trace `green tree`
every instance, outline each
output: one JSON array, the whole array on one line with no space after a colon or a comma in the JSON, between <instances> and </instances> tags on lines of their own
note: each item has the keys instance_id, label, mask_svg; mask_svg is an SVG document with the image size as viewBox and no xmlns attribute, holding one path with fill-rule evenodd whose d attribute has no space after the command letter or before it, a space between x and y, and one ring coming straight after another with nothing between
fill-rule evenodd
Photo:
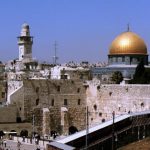
<instances>
[{"instance_id":1,"label":"green tree","mask_svg":"<svg viewBox=\"0 0 150 150\"><path fill-rule=\"evenodd\" d=\"M119 84L123 79L123 76L121 72L119 71L115 71L117 72L113 72L111 79L111 82L112 80L115 84Z\"/></svg>"},{"instance_id":2,"label":"green tree","mask_svg":"<svg viewBox=\"0 0 150 150\"><path fill-rule=\"evenodd\" d=\"M137 65L135 72L134 77L135 80L140 78L145 72L145 69L143 61L139 61L141 62Z\"/></svg>"},{"instance_id":3,"label":"green tree","mask_svg":"<svg viewBox=\"0 0 150 150\"><path fill-rule=\"evenodd\" d=\"M137 66L135 70L135 72L133 78L130 83L135 84L147 84L148 82L148 78L147 80L148 76L148 75L144 66L144 62L142 61L140 61L140 62Z\"/></svg>"}]
</instances>

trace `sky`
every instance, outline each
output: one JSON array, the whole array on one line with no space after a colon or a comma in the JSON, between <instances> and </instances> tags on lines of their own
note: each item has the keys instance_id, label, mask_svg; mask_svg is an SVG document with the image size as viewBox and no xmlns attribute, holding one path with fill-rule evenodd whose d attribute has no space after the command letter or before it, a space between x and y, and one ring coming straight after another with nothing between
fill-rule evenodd
<instances>
[{"instance_id":1,"label":"sky","mask_svg":"<svg viewBox=\"0 0 150 150\"><path fill-rule=\"evenodd\" d=\"M63 63L71 61L79 62L84 61L88 61L92 63L99 62L107 62L107 56L109 52L109 48L114 38L121 33L127 30L127 25L129 22L131 31L135 32L143 38L147 46L148 50L150 49L150 0L0 0L0 42L0 61L6 62L9 60L18 58L19 53L18 48L17 42L17 38L20 34L22 24L26 22L30 25L30 34L34 37L33 50L33 57L41 61L47 61L52 62L52 56L54 56L54 43L56 40L58 44L57 49L58 62Z\"/></svg>"}]
</instances>

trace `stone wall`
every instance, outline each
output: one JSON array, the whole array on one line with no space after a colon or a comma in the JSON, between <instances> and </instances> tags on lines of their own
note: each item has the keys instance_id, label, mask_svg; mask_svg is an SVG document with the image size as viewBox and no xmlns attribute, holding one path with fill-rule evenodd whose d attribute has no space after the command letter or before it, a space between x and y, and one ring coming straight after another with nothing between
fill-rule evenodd
<instances>
[{"instance_id":1,"label":"stone wall","mask_svg":"<svg viewBox=\"0 0 150 150\"><path fill-rule=\"evenodd\" d=\"M5 80L1 80L0 83L0 105L3 105L1 104L6 103L7 90L6 92L6 90L7 84Z\"/></svg>"},{"instance_id":2,"label":"stone wall","mask_svg":"<svg viewBox=\"0 0 150 150\"><path fill-rule=\"evenodd\" d=\"M84 80L90 80L91 79L91 75L89 70L87 69L77 69L73 71L71 70L63 70L62 69L61 74L65 74L69 76L69 79L74 79L75 80L79 79Z\"/></svg>"},{"instance_id":3,"label":"stone wall","mask_svg":"<svg viewBox=\"0 0 150 150\"><path fill-rule=\"evenodd\" d=\"M51 131L56 131L60 133L64 133L68 134L68 129L70 126L74 126L79 130L83 129L85 125L85 104L86 96L85 94L86 90L84 86L83 87L83 82L79 80L53 80L39 79L41 80L36 79L32 80L24 80L23 84L24 90L24 111L25 119L30 120L32 120L32 113L37 111L38 110L40 112L34 117L36 117L39 123L35 123L37 126L37 131L41 133L43 129L40 127L42 127L43 117L43 112L39 110L41 108L49 108L50 114L50 127ZM65 120L64 125L61 125L61 107L66 107L67 111L65 116Z\"/></svg>"},{"instance_id":4,"label":"stone wall","mask_svg":"<svg viewBox=\"0 0 150 150\"><path fill-rule=\"evenodd\" d=\"M100 81L95 79L91 81L83 82L80 80L58 80L36 79L29 79L23 81L23 86L10 95L10 99L12 104L16 104L17 108L17 117L20 116L24 120L31 122L33 121L33 113L35 116L35 130L41 134L49 134L50 131L56 131L60 134L64 134L67 135L69 128L73 126L80 130L85 129L86 119L86 104L89 108L89 112L88 116L90 125L94 125L103 122L112 118L112 112L115 111L115 116L119 115L124 114L135 112L145 111L150 109L150 95L149 97L150 89L150 85L126 85L100 84ZM44 114L44 108L49 109L49 113Z\"/></svg>"},{"instance_id":5,"label":"stone wall","mask_svg":"<svg viewBox=\"0 0 150 150\"><path fill-rule=\"evenodd\" d=\"M50 119L49 115L50 117L49 109L47 108L43 108L43 133L42 131L43 135L48 135L46 134L50 133Z\"/></svg>"},{"instance_id":6,"label":"stone wall","mask_svg":"<svg viewBox=\"0 0 150 150\"><path fill-rule=\"evenodd\" d=\"M9 132L12 130L15 130L17 133L17 135L20 135L21 130L25 129L26 130L28 131L28 135L31 135L32 129L32 124L30 123L6 123L8 124L2 123L4 124L0 124L0 130L4 131Z\"/></svg>"},{"instance_id":7,"label":"stone wall","mask_svg":"<svg viewBox=\"0 0 150 150\"><path fill-rule=\"evenodd\" d=\"M22 81L18 81L14 80L15 81L12 80L10 81L8 81L7 85L8 83L8 95L12 94L12 93L23 85L23 82Z\"/></svg>"},{"instance_id":8,"label":"stone wall","mask_svg":"<svg viewBox=\"0 0 150 150\"><path fill-rule=\"evenodd\" d=\"M24 90L23 86L19 88L18 88L12 93L9 95L10 104L12 104L16 105L17 115L18 118L19 116L22 120L26 119L24 117Z\"/></svg>"},{"instance_id":9,"label":"stone wall","mask_svg":"<svg viewBox=\"0 0 150 150\"><path fill-rule=\"evenodd\" d=\"M4 106L6 107L1 107L0 110L0 123L12 123L16 122L17 113L16 108L16 106L8 106L10 107Z\"/></svg>"},{"instance_id":10,"label":"stone wall","mask_svg":"<svg viewBox=\"0 0 150 150\"><path fill-rule=\"evenodd\" d=\"M110 85L104 84L102 85L94 83L95 82L89 82L89 86L87 90L87 101L89 108L89 120L91 125L99 123L112 118L112 112L115 111L115 115L117 116L118 115L130 113L135 112L139 112L143 111L150 110L150 94L149 96L150 90L150 85L118 85L108 84Z\"/></svg>"}]
</instances>

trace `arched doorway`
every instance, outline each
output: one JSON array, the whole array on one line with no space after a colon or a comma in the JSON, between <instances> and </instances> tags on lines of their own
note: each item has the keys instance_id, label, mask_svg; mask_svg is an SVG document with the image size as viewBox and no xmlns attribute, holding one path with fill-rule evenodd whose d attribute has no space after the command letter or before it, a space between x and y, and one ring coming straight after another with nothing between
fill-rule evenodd
<instances>
[{"instance_id":1,"label":"arched doorway","mask_svg":"<svg viewBox=\"0 0 150 150\"><path fill-rule=\"evenodd\" d=\"M69 126L69 135L73 134L77 132L78 132L78 130L75 126L71 126L70 128Z\"/></svg>"},{"instance_id":2,"label":"arched doorway","mask_svg":"<svg viewBox=\"0 0 150 150\"><path fill-rule=\"evenodd\" d=\"M22 137L27 137L28 135L28 131L26 129L22 129L24 130L21 130L20 135Z\"/></svg>"},{"instance_id":3,"label":"arched doorway","mask_svg":"<svg viewBox=\"0 0 150 150\"><path fill-rule=\"evenodd\" d=\"M17 136L17 132L15 130L11 130L9 134L11 136Z\"/></svg>"},{"instance_id":4,"label":"arched doorway","mask_svg":"<svg viewBox=\"0 0 150 150\"><path fill-rule=\"evenodd\" d=\"M21 117L17 117L16 120L17 123L21 123L22 122Z\"/></svg>"},{"instance_id":5,"label":"arched doorway","mask_svg":"<svg viewBox=\"0 0 150 150\"><path fill-rule=\"evenodd\" d=\"M5 134L1 129L0 134L0 138L4 136Z\"/></svg>"},{"instance_id":6,"label":"arched doorway","mask_svg":"<svg viewBox=\"0 0 150 150\"><path fill-rule=\"evenodd\" d=\"M58 134L56 131L52 130L50 133L51 136L55 139Z\"/></svg>"}]
</instances>

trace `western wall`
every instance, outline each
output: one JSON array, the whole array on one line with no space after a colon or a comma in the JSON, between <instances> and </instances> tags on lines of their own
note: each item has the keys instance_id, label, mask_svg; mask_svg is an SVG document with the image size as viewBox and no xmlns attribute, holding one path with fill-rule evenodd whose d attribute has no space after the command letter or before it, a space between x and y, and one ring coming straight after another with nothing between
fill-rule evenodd
<instances>
[{"instance_id":1,"label":"western wall","mask_svg":"<svg viewBox=\"0 0 150 150\"><path fill-rule=\"evenodd\" d=\"M86 107L85 103L86 89L84 86L82 81L78 80L56 80L36 79L29 79L23 81L23 86L17 88L17 90L12 93L8 93L10 103L15 104L17 105L19 116L21 116L22 121L32 122L33 120L33 114L35 114L35 130L36 130L41 134L46 131L48 135L48 129L49 128L49 132L50 131L56 131L59 133L68 134L69 130L69 127L74 126L79 130L80 130L84 129L85 125L85 115L86 117L85 111ZM46 120L46 119L43 118L48 116L47 115L45 116L43 107L44 108L48 108L50 112L45 113L47 114L49 113L50 123L48 124ZM14 82L10 82L9 85L14 84ZM43 128L47 127L47 129L43 129ZM49 125L49 127L45 126Z\"/></svg>"},{"instance_id":2,"label":"western wall","mask_svg":"<svg viewBox=\"0 0 150 150\"><path fill-rule=\"evenodd\" d=\"M89 122L90 126L92 126L110 119L112 119L112 112L115 111L115 116L126 114L134 112L139 112L149 110L150 106L150 99L149 95L150 91L150 85L134 85L126 84L122 85L114 84L101 84L99 80L95 80L84 82L80 80L55 80L37 79L23 80L23 85L10 95L10 102L17 105L17 109L20 114L22 120L29 122L33 122L33 114L35 114L35 130L42 134L47 134L51 131L56 131L60 134L64 134L65 135L69 134L69 128L72 126L76 127L78 131L79 130L85 129L86 123L86 105L89 108L88 113ZM14 84L14 82L11 83Z\"/></svg>"},{"instance_id":3,"label":"western wall","mask_svg":"<svg viewBox=\"0 0 150 150\"><path fill-rule=\"evenodd\" d=\"M11 105L8 107L1 107L0 110L0 124L3 123L15 123L16 122L16 118L17 114L16 107L15 105Z\"/></svg>"},{"instance_id":4,"label":"western wall","mask_svg":"<svg viewBox=\"0 0 150 150\"><path fill-rule=\"evenodd\" d=\"M95 81L91 81L87 83L89 85L86 92L87 96L87 101L89 108L89 121L91 125L93 125L107 120L112 119L112 114L114 110L115 112L115 116L131 113L136 112L146 111L150 109L150 85L139 85L127 84L123 85L113 84L99 84L99 83Z\"/></svg>"}]
</instances>

